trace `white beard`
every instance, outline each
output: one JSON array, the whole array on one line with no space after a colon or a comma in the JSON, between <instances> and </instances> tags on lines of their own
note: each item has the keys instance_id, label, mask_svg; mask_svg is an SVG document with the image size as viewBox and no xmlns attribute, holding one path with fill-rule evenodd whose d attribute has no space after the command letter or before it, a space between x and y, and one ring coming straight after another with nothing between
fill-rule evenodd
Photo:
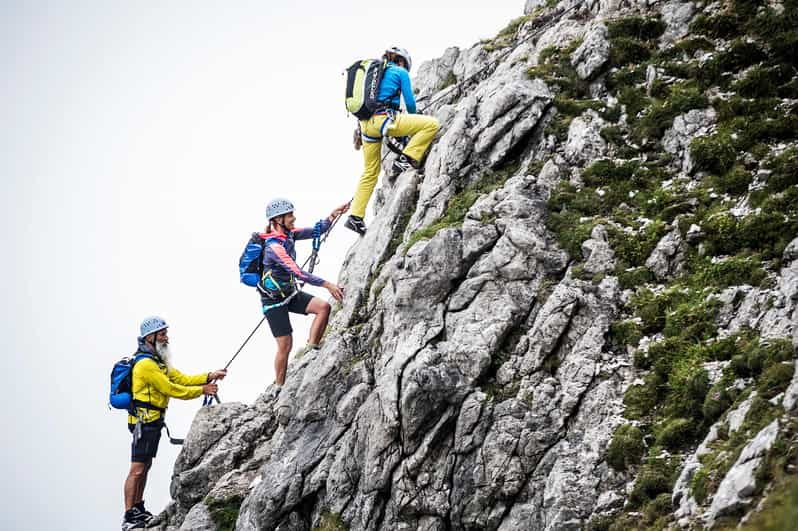
<instances>
[{"instance_id":1,"label":"white beard","mask_svg":"<svg viewBox=\"0 0 798 531\"><path fill-rule=\"evenodd\" d=\"M172 369L172 356L170 348L168 343L164 342L156 342L156 352L166 365L168 369Z\"/></svg>"}]
</instances>

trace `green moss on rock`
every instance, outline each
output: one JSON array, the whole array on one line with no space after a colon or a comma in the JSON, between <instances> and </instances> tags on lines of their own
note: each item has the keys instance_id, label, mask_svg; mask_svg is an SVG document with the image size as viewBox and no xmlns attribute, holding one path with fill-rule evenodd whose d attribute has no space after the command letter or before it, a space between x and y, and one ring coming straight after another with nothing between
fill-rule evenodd
<instances>
[{"instance_id":1,"label":"green moss on rock","mask_svg":"<svg viewBox=\"0 0 798 531\"><path fill-rule=\"evenodd\" d=\"M325 512L321 514L319 525L312 530L315 531L348 531L349 528L345 525L339 513Z\"/></svg>"},{"instance_id":2,"label":"green moss on rock","mask_svg":"<svg viewBox=\"0 0 798 531\"><path fill-rule=\"evenodd\" d=\"M243 497L238 495L223 499L218 499L206 498L205 502L213 522L216 524L218 531L232 531L235 527L241 505L243 501Z\"/></svg>"}]
</instances>

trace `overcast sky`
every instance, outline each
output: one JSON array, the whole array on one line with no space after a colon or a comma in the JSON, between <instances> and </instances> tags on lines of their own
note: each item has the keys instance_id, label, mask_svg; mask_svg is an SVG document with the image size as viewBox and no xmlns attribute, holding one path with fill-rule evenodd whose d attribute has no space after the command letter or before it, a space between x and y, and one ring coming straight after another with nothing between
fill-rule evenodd
<instances>
[{"instance_id":1,"label":"overcast sky","mask_svg":"<svg viewBox=\"0 0 798 531\"><path fill-rule=\"evenodd\" d=\"M353 121L344 111L342 70L356 59L378 55L389 45L409 48L415 64L440 56L448 46L466 47L493 35L523 10L523 0L404 0L396 3L355 1L257 2L58 2L1 0L0 5L0 152L3 302L0 334L6 361L3 382L0 529L108 530L118 528L122 513L122 484L128 470L130 438L123 413L106 409L111 364L134 351L139 321L153 313L167 318L177 367L190 374L222 367L260 318L258 295L238 282L237 260L250 232L262 229L264 205L275 194L293 199L299 225L309 225L352 196L362 167L362 155L351 148ZM274 343L265 324L234 364L220 391L221 400L250 402L272 382ZM144 495L150 510L158 513L168 501L172 466L179 450L163 440ZM340 226L324 246L317 274L334 282L344 254L357 236ZM201 402L171 401L168 418L173 434L184 436ZM310 319L294 318L295 346L304 344ZM299 245L299 260L308 256L309 244Z\"/></svg>"}]
</instances>

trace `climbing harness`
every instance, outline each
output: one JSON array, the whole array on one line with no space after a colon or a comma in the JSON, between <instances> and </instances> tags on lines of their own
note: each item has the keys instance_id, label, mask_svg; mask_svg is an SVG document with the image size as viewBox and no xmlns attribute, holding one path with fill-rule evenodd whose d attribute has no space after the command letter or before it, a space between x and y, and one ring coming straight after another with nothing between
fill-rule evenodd
<instances>
[{"instance_id":1,"label":"climbing harness","mask_svg":"<svg viewBox=\"0 0 798 531\"><path fill-rule=\"evenodd\" d=\"M300 268L304 270L308 265L308 272L312 273L315 267L320 262L318 255L321 245L327 239L342 215L338 215L332 222L329 228L323 236L320 231L322 227L321 220L314 225L312 244L312 252ZM263 306L263 316L229 361L224 367L226 371L232 363L260 327L266 318L266 313L270 310L280 307L288 303L295 296L300 292L298 288L284 300L278 303ZM206 407L212 405L214 400L220 404L221 402L217 394L204 396L202 407ZM304 286L305 282L301 282L299 288Z\"/></svg>"}]
</instances>

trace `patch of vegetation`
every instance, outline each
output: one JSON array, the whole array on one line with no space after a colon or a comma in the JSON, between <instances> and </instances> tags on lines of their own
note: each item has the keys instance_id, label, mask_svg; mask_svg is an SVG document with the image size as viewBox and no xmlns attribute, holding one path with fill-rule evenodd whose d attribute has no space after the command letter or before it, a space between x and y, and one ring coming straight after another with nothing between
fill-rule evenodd
<instances>
[{"instance_id":1,"label":"patch of vegetation","mask_svg":"<svg viewBox=\"0 0 798 531\"><path fill-rule=\"evenodd\" d=\"M530 68L527 73L530 77L543 79L560 97L573 100L582 99L590 97L588 82L579 78L570 60L571 53L581 44L581 40L575 40L566 47L560 48L553 46L542 49L538 56L538 65Z\"/></svg>"},{"instance_id":2,"label":"patch of vegetation","mask_svg":"<svg viewBox=\"0 0 798 531\"><path fill-rule=\"evenodd\" d=\"M767 399L772 398L787 389L792 379L795 367L793 363L778 363L771 366L764 371L759 379L757 388L760 395Z\"/></svg>"},{"instance_id":3,"label":"patch of vegetation","mask_svg":"<svg viewBox=\"0 0 798 531\"><path fill-rule=\"evenodd\" d=\"M789 475L779 482L768 495L761 510L753 514L750 519L738 528L742 531L783 531L793 528L798 518L798 476Z\"/></svg>"},{"instance_id":4,"label":"patch of vegetation","mask_svg":"<svg viewBox=\"0 0 798 531\"><path fill-rule=\"evenodd\" d=\"M739 219L728 213L719 214L710 217L702 223L706 252L711 255L734 255L742 253L759 254L764 260L779 259L787 245L798 231L798 190L794 186L782 194L770 196L757 205L762 211Z\"/></svg>"},{"instance_id":5,"label":"patch of vegetation","mask_svg":"<svg viewBox=\"0 0 798 531\"><path fill-rule=\"evenodd\" d=\"M232 531L235 526L243 499L242 496L237 495L224 499L214 499L209 497L203 500L213 521L216 525L219 531Z\"/></svg>"},{"instance_id":6,"label":"patch of vegetation","mask_svg":"<svg viewBox=\"0 0 798 531\"><path fill-rule=\"evenodd\" d=\"M618 267L624 270L628 268L638 268L642 267L660 239L665 235L667 228L663 222L655 222L647 225L638 231L628 232L612 227L608 230L609 242L615 253L618 261Z\"/></svg>"},{"instance_id":7,"label":"patch of vegetation","mask_svg":"<svg viewBox=\"0 0 798 531\"><path fill-rule=\"evenodd\" d=\"M630 466L639 464L646 450L643 440L643 435L639 428L632 425L626 424L618 427L615 432L612 440L607 450L606 457L607 463L614 469L618 471L624 471Z\"/></svg>"},{"instance_id":8,"label":"patch of vegetation","mask_svg":"<svg viewBox=\"0 0 798 531\"><path fill-rule=\"evenodd\" d=\"M348 531L349 528L345 526L339 513L326 512L321 514L319 525L312 530L315 531Z\"/></svg>"},{"instance_id":9,"label":"patch of vegetation","mask_svg":"<svg viewBox=\"0 0 798 531\"><path fill-rule=\"evenodd\" d=\"M611 344L618 346L637 346L642 336L642 332L640 326L636 321L630 320L622 320L614 322L610 326L609 340Z\"/></svg>"},{"instance_id":10,"label":"patch of vegetation","mask_svg":"<svg viewBox=\"0 0 798 531\"><path fill-rule=\"evenodd\" d=\"M734 286L749 285L757 287L762 286L767 277L767 273L761 266L761 262L758 257L742 255L714 261L707 257L692 256L688 262L688 271L692 274L685 280L696 289L711 287L718 291L727 287Z\"/></svg>"},{"instance_id":11,"label":"patch of vegetation","mask_svg":"<svg viewBox=\"0 0 798 531\"><path fill-rule=\"evenodd\" d=\"M747 192L749 185L753 180L753 176L739 164L735 164L731 169L719 176L711 176L710 184L719 192L734 195L740 195Z\"/></svg>"},{"instance_id":12,"label":"patch of vegetation","mask_svg":"<svg viewBox=\"0 0 798 531\"><path fill-rule=\"evenodd\" d=\"M611 21L607 23L610 46L610 64L616 67L620 67L632 63L637 63L649 59L656 49L655 41L666 29L665 23L658 18L627 17Z\"/></svg>"},{"instance_id":13,"label":"patch of vegetation","mask_svg":"<svg viewBox=\"0 0 798 531\"><path fill-rule=\"evenodd\" d=\"M621 289L636 289L654 281L654 276L651 270L645 267L625 268L617 267L615 272Z\"/></svg>"},{"instance_id":14,"label":"patch of vegetation","mask_svg":"<svg viewBox=\"0 0 798 531\"><path fill-rule=\"evenodd\" d=\"M637 476L633 489L629 496L629 504L634 508L638 508L655 499L662 494L670 494L678 475L678 461L667 458L649 458L641 468Z\"/></svg>"},{"instance_id":15,"label":"patch of vegetation","mask_svg":"<svg viewBox=\"0 0 798 531\"><path fill-rule=\"evenodd\" d=\"M798 185L798 149L794 148L790 148L782 153L765 161L763 166L772 172L767 178L765 186L752 194L752 203L756 204L760 204L767 198L787 190L791 187Z\"/></svg>"},{"instance_id":16,"label":"patch of vegetation","mask_svg":"<svg viewBox=\"0 0 798 531\"><path fill-rule=\"evenodd\" d=\"M701 137L697 137L692 140L690 146L690 153L696 169L708 171L718 174L722 174L728 171L732 167L736 160L737 152L730 136L724 133L718 133L713 135Z\"/></svg>"},{"instance_id":17,"label":"patch of vegetation","mask_svg":"<svg viewBox=\"0 0 798 531\"><path fill-rule=\"evenodd\" d=\"M636 139L655 138L661 138L665 131L672 126L674 117L693 109L707 108L709 101L700 89L689 83L681 83L671 87L664 99L657 101L648 110L635 124L632 129L633 135Z\"/></svg>"},{"instance_id":18,"label":"patch of vegetation","mask_svg":"<svg viewBox=\"0 0 798 531\"><path fill-rule=\"evenodd\" d=\"M668 27L660 18L646 18L635 16L630 17L620 18L608 22L607 26L609 38L627 37L645 41L652 40L659 38Z\"/></svg>"}]
</instances>

